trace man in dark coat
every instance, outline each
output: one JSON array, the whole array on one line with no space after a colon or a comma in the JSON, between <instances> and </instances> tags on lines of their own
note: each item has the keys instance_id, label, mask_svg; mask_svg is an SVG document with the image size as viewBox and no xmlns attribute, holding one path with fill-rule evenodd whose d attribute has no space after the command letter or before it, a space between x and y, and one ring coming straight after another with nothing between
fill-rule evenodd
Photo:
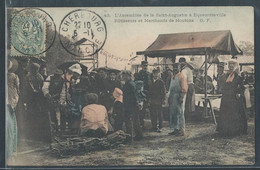
<instances>
[{"instance_id":1,"label":"man in dark coat","mask_svg":"<svg viewBox=\"0 0 260 170\"><path fill-rule=\"evenodd\" d=\"M122 89L121 84L119 80L117 80L117 75L118 71L113 69L112 69L110 70L109 71L109 75L108 84L109 82L108 87L109 93L112 95L115 88L117 88Z\"/></svg>"},{"instance_id":2,"label":"man in dark coat","mask_svg":"<svg viewBox=\"0 0 260 170\"><path fill-rule=\"evenodd\" d=\"M122 78L125 82L125 84L123 88L123 100L125 115L125 120L126 130L128 134L132 134L132 122L135 133L135 140L141 140L143 137L142 130L140 126L140 122L138 112L138 104L137 99L136 88L135 84L131 78L131 72L129 71L126 71L122 72Z\"/></svg>"},{"instance_id":3,"label":"man in dark coat","mask_svg":"<svg viewBox=\"0 0 260 170\"><path fill-rule=\"evenodd\" d=\"M142 70L139 71L138 79L136 80L140 80L144 82L144 90L145 94L148 94L149 86L151 82L151 75L148 71L148 62L146 61L142 61L141 64Z\"/></svg>"},{"instance_id":4,"label":"man in dark coat","mask_svg":"<svg viewBox=\"0 0 260 170\"><path fill-rule=\"evenodd\" d=\"M90 93L94 93L98 94L98 90L97 79L98 76L97 71L94 71L92 70L89 75L89 80L90 86L89 91Z\"/></svg>"},{"instance_id":5,"label":"man in dark coat","mask_svg":"<svg viewBox=\"0 0 260 170\"><path fill-rule=\"evenodd\" d=\"M120 72L114 69L110 69L112 70L109 70L109 74L108 83L107 85L106 83L109 95L109 102L108 104L110 108L112 107L114 99L113 94L113 93L116 87L117 88L122 89L121 84L121 83L117 78L117 73Z\"/></svg>"},{"instance_id":6,"label":"man in dark coat","mask_svg":"<svg viewBox=\"0 0 260 170\"><path fill-rule=\"evenodd\" d=\"M96 84L98 87L97 86L98 91L99 101L100 104L105 106L107 110L110 110L111 106L109 90L108 85L109 84L108 80L107 69L103 68L100 68L98 71L98 73L96 77Z\"/></svg>"},{"instance_id":7,"label":"man in dark coat","mask_svg":"<svg viewBox=\"0 0 260 170\"><path fill-rule=\"evenodd\" d=\"M146 61L142 61L141 63L142 71L141 69L138 73L137 79L136 77L135 81L139 80L143 81L144 85L143 87L143 91L146 96L146 100L145 101L147 102L144 102L142 111L140 115L140 122L142 127L144 127L144 119L145 113L146 115L148 111L149 112L148 108L149 106L149 102L148 104L149 98L149 92L148 94L150 83L151 85L151 75L148 71L148 62Z\"/></svg>"},{"instance_id":8,"label":"man in dark coat","mask_svg":"<svg viewBox=\"0 0 260 170\"><path fill-rule=\"evenodd\" d=\"M159 71L157 70L153 70L153 79L152 83L150 87L149 93L150 97L150 103L151 117L152 129L157 132L161 132L163 118L162 111L162 105L165 100L166 91L165 88L165 84L162 79L159 78ZM157 120L159 120L159 124L157 128Z\"/></svg>"},{"instance_id":9,"label":"man in dark coat","mask_svg":"<svg viewBox=\"0 0 260 170\"><path fill-rule=\"evenodd\" d=\"M44 114L45 109L43 104L44 98L42 91L43 82L43 78L39 72L40 65L36 63L32 63L30 66L30 70L26 78L27 81L25 87L26 91L25 96L25 104L27 112L27 121L25 122L27 126L27 138L37 140L50 141L50 139L49 118L47 114Z\"/></svg>"}]
</instances>

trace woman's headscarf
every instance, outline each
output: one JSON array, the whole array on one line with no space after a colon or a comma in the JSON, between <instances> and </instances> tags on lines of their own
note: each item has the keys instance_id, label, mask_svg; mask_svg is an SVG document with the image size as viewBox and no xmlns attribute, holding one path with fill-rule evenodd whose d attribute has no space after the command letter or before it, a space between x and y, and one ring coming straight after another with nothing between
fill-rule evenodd
<instances>
[{"instance_id":1,"label":"woman's headscarf","mask_svg":"<svg viewBox=\"0 0 260 170\"><path fill-rule=\"evenodd\" d=\"M119 102L123 103L123 94L122 90L118 89L120 88L115 88L114 93L113 91L113 96L115 99L115 101L119 101Z\"/></svg>"},{"instance_id":2,"label":"woman's headscarf","mask_svg":"<svg viewBox=\"0 0 260 170\"><path fill-rule=\"evenodd\" d=\"M234 78L234 74L235 72L239 73L239 66L238 68L239 65L237 61L238 60L232 59L231 58L228 62L228 64L234 63L232 64L234 64L234 68L233 69L230 73L226 81L228 83L232 82Z\"/></svg>"},{"instance_id":3,"label":"woman's headscarf","mask_svg":"<svg viewBox=\"0 0 260 170\"><path fill-rule=\"evenodd\" d=\"M30 72L33 74L37 74L39 71L40 65L36 63L32 63L30 68Z\"/></svg>"}]
</instances>

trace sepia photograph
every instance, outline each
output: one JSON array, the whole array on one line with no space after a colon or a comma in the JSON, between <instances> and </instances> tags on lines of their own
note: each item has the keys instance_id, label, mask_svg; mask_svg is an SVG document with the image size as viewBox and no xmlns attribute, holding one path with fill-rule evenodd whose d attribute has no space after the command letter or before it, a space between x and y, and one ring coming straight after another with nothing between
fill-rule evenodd
<instances>
[{"instance_id":1,"label":"sepia photograph","mask_svg":"<svg viewBox=\"0 0 260 170\"><path fill-rule=\"evenodd\" d=\"M147 7L6 7L6 116L5 151L7 167L34 166L82 166L86 167L133 166L188 166L255 165L255 74L254 7L244 6L230 6L164 7L155 6Z\"/></svg>"}]
</instances>

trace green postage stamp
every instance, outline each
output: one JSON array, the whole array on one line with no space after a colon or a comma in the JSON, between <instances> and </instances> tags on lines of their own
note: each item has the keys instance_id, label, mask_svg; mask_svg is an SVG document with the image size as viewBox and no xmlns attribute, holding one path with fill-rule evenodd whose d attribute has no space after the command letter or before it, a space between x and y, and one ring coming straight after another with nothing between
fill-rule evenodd
<instances>
[{"instance_id":1,"label":"green postage stamp","mask_svg":"<svg viewBox=\"0 0 260 170\"><path fill-rule=\"evenodd\" d=\"M55 35L51 35L52 42L46 42L46 32L47 28L50 28L55 29L55 25L50 21L52 20L50 16L45 12L39 9L33 9L29 8L31 9L26 9L22 10L15 15L13 17L11 21L11 29L10 33L11 41L11 55L14 56L22 56L27 55L31 56L36 55L40 55L44 53L44 52L51 46L47 44L51 44L55 38Z\"/></svg>"}]
</instances>

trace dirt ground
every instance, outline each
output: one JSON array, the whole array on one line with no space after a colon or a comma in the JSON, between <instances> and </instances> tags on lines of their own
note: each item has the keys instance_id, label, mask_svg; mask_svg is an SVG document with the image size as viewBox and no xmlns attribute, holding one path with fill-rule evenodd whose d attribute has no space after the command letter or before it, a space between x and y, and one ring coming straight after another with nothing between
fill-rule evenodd
<instances>
[{"instance_id":1,"label":"dirt ground","mask_svg":"<svg viewBox=\"0 0 260 170\"><path fill-rule=\"evenodd\" d=\"M143 165L252 165L255 161L255 150L254 127L253 120L249 125L249 134L230 138L225 138L221 137L216 133L214 124L202 122L192 123L186 124L186 135L183 137L168 136L169 128L164 128L162 133L144 131L144 140L140 141L135 141L131 144L121 145L113 149L86 153L85 155L73 156L62 158L53 157L48 149L48 145L43 143L32 143L23 141L19 148L16 159L9 164L12 166L61 166L112 166ZM164 122L165 127L168 127L167 122Z\"/></svg>"}]
</instances>

